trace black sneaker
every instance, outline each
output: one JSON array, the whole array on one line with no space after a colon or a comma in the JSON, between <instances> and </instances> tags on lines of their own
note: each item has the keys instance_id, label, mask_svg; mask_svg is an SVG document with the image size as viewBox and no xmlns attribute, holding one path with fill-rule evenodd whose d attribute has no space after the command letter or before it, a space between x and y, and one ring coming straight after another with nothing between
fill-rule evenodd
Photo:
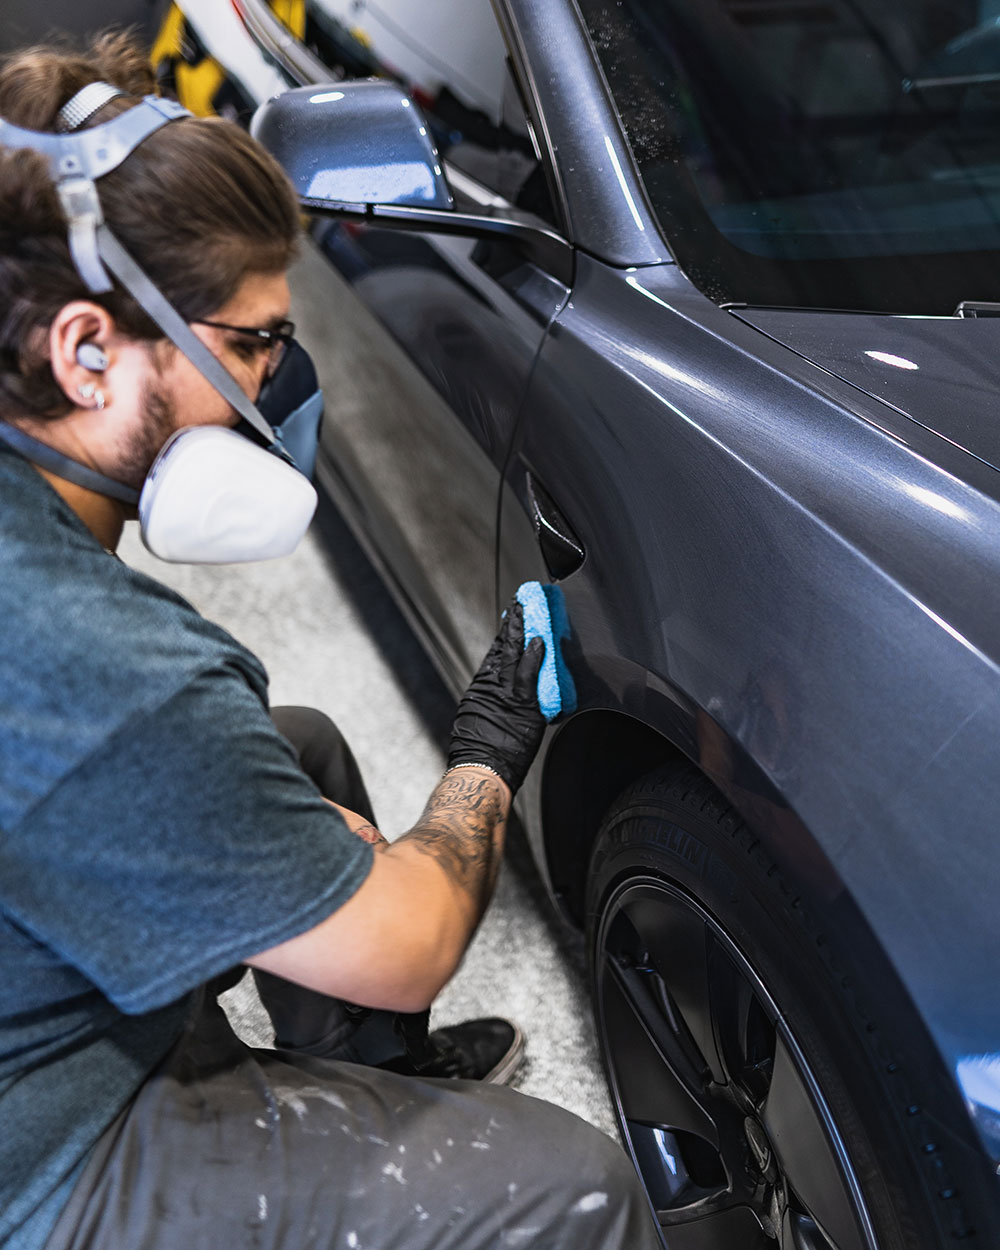
<instances>
[{"instance_id":1,"label":"black sneaker","mask_svg":"<svg viewBox=\"0 0 1000 1250\"><path fill-rule=\"evenodd\" d=\"M468 1021L436 1030L428 1034L420 1063L407 1055L380 1063L378 1067L398 1073L430 1077L473 1080L496 1084L506 1084L511 1080L521 1063L524 1053L524 1035L517 1026L502 1018L491 1017Z\"/></svg>"}]
</instances>

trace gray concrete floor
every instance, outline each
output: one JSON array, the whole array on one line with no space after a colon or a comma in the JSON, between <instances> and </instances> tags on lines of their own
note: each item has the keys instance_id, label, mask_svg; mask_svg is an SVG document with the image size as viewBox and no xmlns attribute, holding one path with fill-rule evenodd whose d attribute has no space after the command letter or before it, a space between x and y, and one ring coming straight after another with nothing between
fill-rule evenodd
<instances>
[{"instance_id":1,"label":"gray concrete floor","mask_svg":"<svg viewBox=\"0 0 1000 1250\"><path fill-rule=\"evenodd\" d=\"M325 506L298 551L284 560L243 566L201 567L165 565L147 553L130 525L118 554L187 597L202 613L226 628L261 658L270 673L272 704L293 703L317 707L331 716L343 730L361 765L381 828L391 838L413 825L444 766L443 750L454 705L379 580L333 510ZM500 879L496 897L460 969L434 1005L433 1026L481 1015L503 1014L519 1021L527 1036L527 1062L514 1083L522 1092L558 1103L615 1135L595 1042L580 945L552 913L521 844L515 839ZM227 996L227 1007L237 1027L252 1044L269 1044L268 1022L247 981Z\"/></svg>"}]
</instances>

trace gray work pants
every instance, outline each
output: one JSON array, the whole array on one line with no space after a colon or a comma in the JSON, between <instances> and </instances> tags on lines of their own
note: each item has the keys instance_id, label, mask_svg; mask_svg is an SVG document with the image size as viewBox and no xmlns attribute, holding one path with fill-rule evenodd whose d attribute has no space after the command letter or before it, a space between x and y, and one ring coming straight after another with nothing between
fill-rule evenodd
<instances>
[{"instance_id":1,"label":"gray work pants","mask_svg":"<svg viewBox=\"0 0 1000 1250\"><path fill-rule=\"evenodd\" d=\"M97 1145L45 1250L487 1250L661 1250L661 1241L627 1158L616 1144L571 1113L504 1088L469 1082L408 1077L310 1052L328 1044L339 1055L369 1032L376 1051L388 1012L360 1016L336 1001L263 982L260 988L282 1042L294 1033L308 1049L253 1050L237 1038L214 996L218 986L206 987L182 1038ZM331 723L296 710L294 735L279 708L274 717L325 794L365 814L358 789L344 785L358 770ZM325 747L314 761L304 740Z\"/></svg>"}]
</instances>

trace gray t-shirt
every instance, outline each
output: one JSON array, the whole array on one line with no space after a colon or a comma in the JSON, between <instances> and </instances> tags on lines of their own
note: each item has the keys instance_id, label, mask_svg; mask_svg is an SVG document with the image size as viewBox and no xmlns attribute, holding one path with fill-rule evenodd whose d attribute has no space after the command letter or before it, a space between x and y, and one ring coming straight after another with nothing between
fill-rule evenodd
<instances>
[{"instance_id":1,"label":"gray t-shirt","mask_svg":"<svg viewBox=\"0 0 1000 1250\"><path fill-rule=\"evenodd\" d=\"M274 729L267 711L266 674L256 658L171 591L111 557L33 468L13 453L0 450L0 1247L33 1250L43 1245L91 1148L180 1034L192 990L222 970L316 925L353 895L370 870L372 848L352 835L302 771L290 746Z\"/></svg>"}]
</instances>

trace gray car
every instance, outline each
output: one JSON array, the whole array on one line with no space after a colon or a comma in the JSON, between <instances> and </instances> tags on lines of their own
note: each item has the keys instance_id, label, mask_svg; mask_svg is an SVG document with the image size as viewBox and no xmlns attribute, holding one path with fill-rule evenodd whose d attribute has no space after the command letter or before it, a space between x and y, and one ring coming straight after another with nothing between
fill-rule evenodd
<instances>
[{"instance_id":1,"label":"gray car","mask_svg":"<svg viewBox=\"0 0 1000 1250\"><path fill-rule=\"evenodd\" d=\"M561 911L590 938L597 1025L621 1128L671 1250L921 1250L1000 1246L1000 818L1000 5L963 0L497 0L495 16L466 0L415 5L306 3L295 40L260 0L240 0L248 30L297 91L264 106L254 128L287 165L313 218L303 298L306 339L321 363L333 324L323 301L346 280L386 333L377 360L358 359L359 376L395 370L408 398L392 407L338 403L339 378L324 378L331 399L319 474L456 691L483 652L500 607L522 580L556 581L564 593L579 710L551 729L521 809L540 869ZM257 104L234 63L227 85L230 110Z\"/></svg>"}]
</instances>

